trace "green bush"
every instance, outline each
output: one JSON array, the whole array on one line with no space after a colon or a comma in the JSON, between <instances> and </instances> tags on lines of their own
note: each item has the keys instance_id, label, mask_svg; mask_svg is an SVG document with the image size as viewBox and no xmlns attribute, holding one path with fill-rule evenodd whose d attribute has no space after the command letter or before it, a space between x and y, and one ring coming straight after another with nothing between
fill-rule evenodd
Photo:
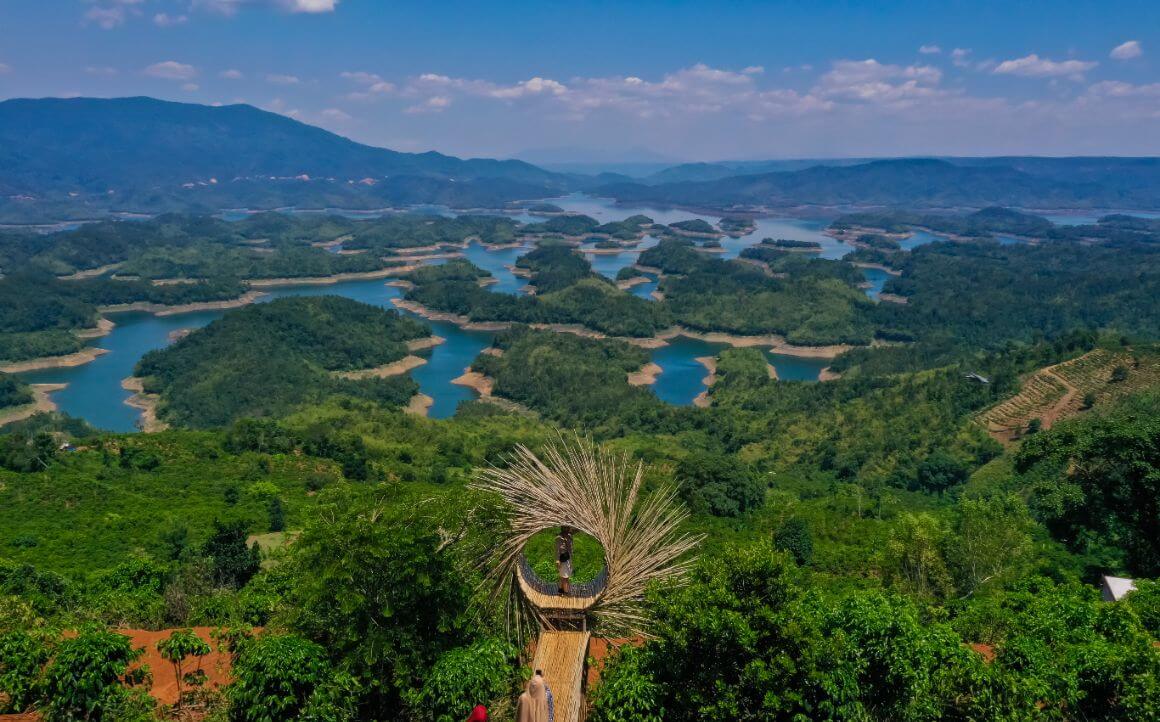
<instances>
[{"instance_id":1,"label":"green bush","mask_svg":"<svg viewBox=\"0 0 1160 722\"><path fill-rule=\"evenodd\" d=\"M43 711L48 722L62 722L108 720L119 722L141 716L143 705L152 706L150 701L133 693L130 688L144 682L149 670L139 668L130 672L130 667L139 659L143 650L133 648L129 638L115 632L94 628L80 630L76 636L61 641L44 673L42 693L47 704Z\"/></svg>"},{"instance_id":2,"label":"green bush","mask_svg":"<svg viewBox=\"0 0 1160 722\"><path fill-rule=\"evenodd\" d=\"M422 687L408 696L408 703L416 719L429 719L433 722L460 722L467 717L475 706L481 704L491 706L492 702L512 695L517 675L517 650L509 644L495 639L483 639L469 646L453 649L443 653L424 677Z\"/></svg>"}]
</instances>

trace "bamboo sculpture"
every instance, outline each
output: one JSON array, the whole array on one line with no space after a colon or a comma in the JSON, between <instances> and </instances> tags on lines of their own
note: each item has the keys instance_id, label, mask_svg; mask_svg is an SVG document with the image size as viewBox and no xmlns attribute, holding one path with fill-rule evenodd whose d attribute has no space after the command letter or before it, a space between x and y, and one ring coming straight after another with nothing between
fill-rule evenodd
<instances>
[{"instance_id":1,"label":"bamboo sculpture","mask_svg":"<svg viewBox=\"0 0 1160 722\"><path fill-rule=\"evenodd\" d=\"M632 462L627 454L606 451L581 438L567 439L562 436L538 456L521 444L505 466L480 469L471 487L500 495L508 522L507 534L490 555L485 581L496 595L507 597L509 611L514 611L517 625L529 612L542 627L552 627L540 609L526 603L519 591L516 575L522 553L529 539L542 530L567 525L596 539L603 546L608 583L587 613L607 636L647 635L647 622L641 606L647 584L654 580L675 580L685 574L693 560L691 553L702 537L678 531L687 514L669 484L644 495L642 488L644 464Z\"/></svg>"}]
</instances>

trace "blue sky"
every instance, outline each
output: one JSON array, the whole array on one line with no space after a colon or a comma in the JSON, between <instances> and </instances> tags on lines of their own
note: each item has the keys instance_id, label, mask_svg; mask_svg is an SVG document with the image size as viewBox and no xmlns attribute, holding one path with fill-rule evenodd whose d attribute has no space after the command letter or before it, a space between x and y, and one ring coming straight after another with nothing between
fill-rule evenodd
<instances>
[{"instance_id":1,"label":"blue sky","mask_svg":"<svg viewBox=\"0 0 1160 722\"><path fill-rule=\"evenodd\" d=\"M567 159L660 157L677 160L851 156L1043 154L1160 155L1160 2L805 2L407 2L392 0L0 0L0 97L147 95L197 103L249 103L325 127L361 141L410 151L432 149L462 155Z\"/></svg>"}]
</instances>

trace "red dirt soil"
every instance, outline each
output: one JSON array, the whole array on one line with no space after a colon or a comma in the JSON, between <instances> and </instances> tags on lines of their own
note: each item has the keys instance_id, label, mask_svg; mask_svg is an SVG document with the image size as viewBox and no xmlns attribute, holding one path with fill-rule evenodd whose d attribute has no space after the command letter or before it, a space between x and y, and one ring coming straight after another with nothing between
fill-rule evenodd
<instances>
[{"instance_id":1,"label":"red dirt soil","mask_svg":"<svg viewBox=\"0 0 1160 722\"><path fill-rule=\"evenodd\" d=\"M983 657L983 658L986 663L990 663L995 659L996 655L995 648L991 645L983 643L970 643L969 645L971 649Z\"/></svg>"},{"instance_id":2,"label":"red dirt soil","mask_svg":"<svg viewBox=\"0 0 1160 722\"><path fill-rule=\"evenodd\" d=\"M623 645L641 646L645 642L642 636L627 638L604 638L592 637L589 642L588 655L590 662L588 666L586 684L587 689L592 690L599 681L601 672L608 658Z\"/></svg>"},{"instance_id":3,"label":"red dirt soil","mask_svg":"<svg viewBox=\"0 0 1160 722\"><path fill-rule=\"evenodd\" d=\"M152 683L150 694L162 704L173 704L177 701L178 693L177 679L173 665L164 659L157 650L156 643L169 637L173 630L152 631L127 629L117 629L116 632L129 637L135 648L145 648L140 663L147 664L152 674ZM215 689L228 684L230 680L230 656L218 650L218 642L210 636L216 628L210 627L194 627L193 631L211 646L213 651L201 659L201 669L208 675L204 689ZM197 661L191 657L185 664L185 671L193 671L197 666Z\"/></svg>"}]
</instances>

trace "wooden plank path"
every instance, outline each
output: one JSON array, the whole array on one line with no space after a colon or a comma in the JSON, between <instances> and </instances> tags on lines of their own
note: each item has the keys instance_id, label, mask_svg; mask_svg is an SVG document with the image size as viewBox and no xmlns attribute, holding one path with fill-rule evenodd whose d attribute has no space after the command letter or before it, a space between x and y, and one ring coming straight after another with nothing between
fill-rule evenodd
<instances>
[{"instance_id":1,"label":"wooden plank path","mask_svg":"<svg viewBox=\"0 0 1160 722\"><path fill-rule=\"evenodd\" d=\"M553 694L556 722L582 722L585 714L583 688L586 659L590 634L585 632L542 631L538 641L532 669L541 670Z\"/></svg>"}]
</instances>

